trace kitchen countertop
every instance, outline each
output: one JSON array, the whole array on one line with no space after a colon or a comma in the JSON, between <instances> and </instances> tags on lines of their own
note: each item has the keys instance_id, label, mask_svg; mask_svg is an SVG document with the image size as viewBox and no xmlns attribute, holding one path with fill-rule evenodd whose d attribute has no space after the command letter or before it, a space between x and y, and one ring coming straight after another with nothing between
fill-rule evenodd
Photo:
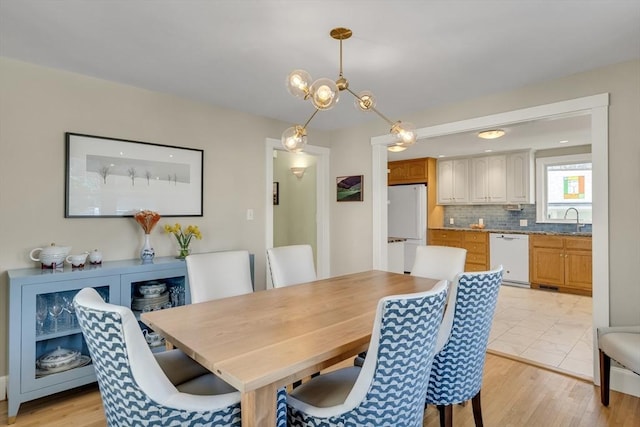
<instances>
[{"instance_id":1,"label":"kitchen countertop","mask_svg":"<svg viewBox=\"0 0 640 427\"><path fill-rule=\"evenodd\" d=\"M403 242L407 240L406 238L400 238L392 237L388 237L388 243L392 243Z\"/></svg>"},{"instance_id":2,"label":"kitchen countertop","mask_svg":"<svg viewBox=\"0 0 640 427\"><path fill-rule=\"evenodd\" d=\"M430 230L458 231L471 231L480 232L513 234L542 235L551 235L572 236L576 236L591 237L593 233L589 232L566 232L544 231L522 230L489 229L473 229L469 227L431 227Z\"/></svg>"}]
</instances>

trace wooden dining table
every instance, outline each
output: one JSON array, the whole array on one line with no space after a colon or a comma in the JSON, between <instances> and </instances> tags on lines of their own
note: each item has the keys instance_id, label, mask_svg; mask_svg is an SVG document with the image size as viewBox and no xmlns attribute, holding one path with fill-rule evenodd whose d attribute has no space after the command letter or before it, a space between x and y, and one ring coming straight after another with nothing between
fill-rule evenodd
<instances>
[{"instance_id":1,"label":"wooden dining table","mask_svg":"<svg viewBox=\"0 0 640 427\"><path fill-rule=\"evenodd\" d=\"M286 287L255 292L250 294L144 313L140 316L142 321L188 355L241 392L242 426L276 426L276 394L278 389L351 357L368 348L378 301L385 296L414 293L430 290L438 280L373 270Z\"/></svg>"}]
</instances>

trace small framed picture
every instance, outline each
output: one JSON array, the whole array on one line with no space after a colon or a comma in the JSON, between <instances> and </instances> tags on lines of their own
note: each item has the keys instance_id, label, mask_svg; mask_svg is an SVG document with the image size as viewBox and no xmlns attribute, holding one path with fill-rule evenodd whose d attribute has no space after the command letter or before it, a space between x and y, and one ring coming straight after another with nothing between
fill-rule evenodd
<instances>
[{"instance_id":1,"label":"small framed picture","mask_svg":"<svg viewBox=\"0 0 640 427\"><path fill-rule=\"evenodd\" d=\"M345 176L336 178L337 194L337 202L356 201L363 201L363 175L357 175L355 176Z\"/></svg>"},{"instance_id":2,"label":"small framed picture","mask_svg":"<svg viewBox=\"0 0 640 427\"><path fill-rule=\"evenodd\" d=\"M279 205L279 182L273 182L273 205Z\"/></svg>"}]
</instances>

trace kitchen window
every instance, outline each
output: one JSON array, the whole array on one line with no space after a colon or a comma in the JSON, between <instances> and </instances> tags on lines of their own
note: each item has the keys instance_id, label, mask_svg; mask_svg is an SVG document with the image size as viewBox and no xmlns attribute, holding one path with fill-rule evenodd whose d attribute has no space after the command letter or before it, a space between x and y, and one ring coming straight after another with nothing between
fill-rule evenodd
<instances>
[{"instance_id":1,"label":"kitchen window","mask_svg":"<svg viewBox=\"0 0 640 427\"><path fill-rule=\"evenodd\" d=\"M570 208L575 208L579 213L580 223L592 224L592 162L590 153L552 157L536 158L537 222L548 223L576 223L576 211L566 212Z\"/></svg>"}]
</instances>

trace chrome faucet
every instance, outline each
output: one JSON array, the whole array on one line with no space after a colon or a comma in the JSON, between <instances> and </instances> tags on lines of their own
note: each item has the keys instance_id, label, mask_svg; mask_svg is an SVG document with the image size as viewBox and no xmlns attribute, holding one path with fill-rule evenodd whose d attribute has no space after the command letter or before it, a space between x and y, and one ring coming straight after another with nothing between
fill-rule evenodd
<instances>
[{"instance_id":1,"label":"chrome faucet","mask_svg":"<svg viewBox=\"0 0 640 427\"><path fill-rule=\"evenodd\" d=\"M574 210L576 213L576 232L580 232L580 228L584 227L584 224L580 224L579 217L579 212L575 207L571 207L567 209L564 214L564 219L567 219L567 215L570 210Z\"/></svg>"}]
</instances>

